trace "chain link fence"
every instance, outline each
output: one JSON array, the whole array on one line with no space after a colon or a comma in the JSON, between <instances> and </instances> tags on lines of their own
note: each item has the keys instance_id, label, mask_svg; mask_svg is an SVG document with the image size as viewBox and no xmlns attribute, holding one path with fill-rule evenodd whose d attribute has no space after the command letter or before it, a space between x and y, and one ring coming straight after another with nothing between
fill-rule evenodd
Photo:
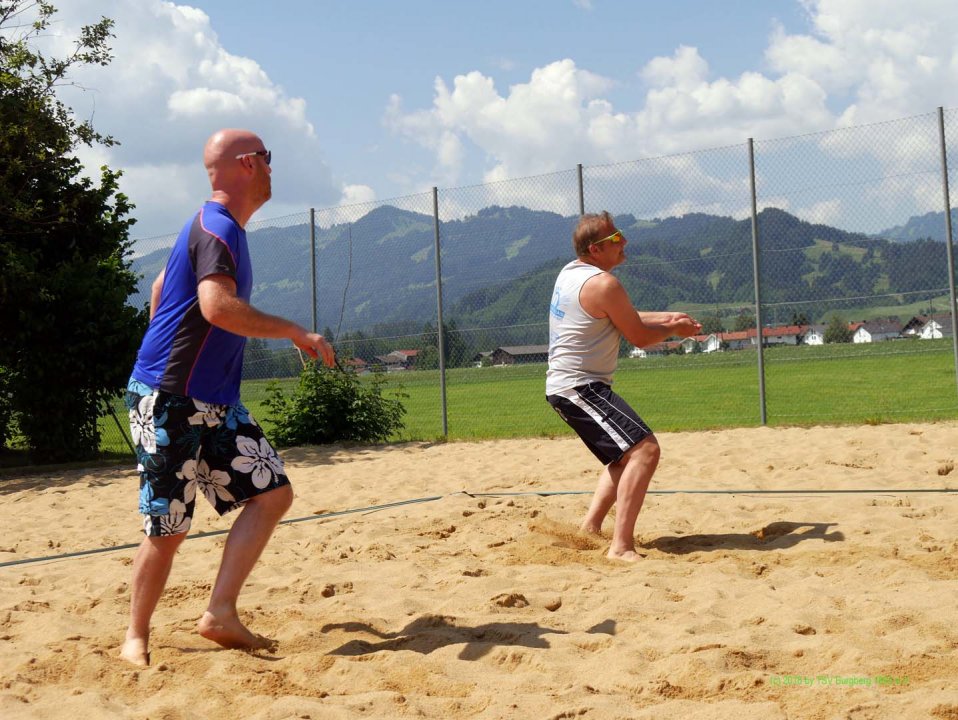
<instances>
[{"instance_id":1,"label":"chain link fence","mask_svg":"<svg viewBox=\"0 0 958 720\"><path fill-rule=\"evenodd\" d=\"M957 158L942 149L958 147L958 111L951 110L884 123L563 172L323 210L250 223L247 228L254 268L253 304L332 337L341 362L361 373L385 372L387 392L399 394L407 410L406 426L395 439L476 438L568 433L544 401L549 299L558 269L573 258L571 236L580 212L610 211L629 241L626 262L615 271L638 308L687 311L704 323L703 335L639 350L623 344L615 386L657 430L671 430L753 425L924 420L958 417L950 244L946 234L943 160L948 159L948 183L954 188ZM244 401L259 415L270 382L291 388L302 366L297 352L285 343L251 340L246 354ZM164 264L175 235L140 243L136 269L144 275L141 297ZM108 414L102 419L103 449L126 452L125 411L118 402L116 421Z\"/></svg>"}]
</instances>

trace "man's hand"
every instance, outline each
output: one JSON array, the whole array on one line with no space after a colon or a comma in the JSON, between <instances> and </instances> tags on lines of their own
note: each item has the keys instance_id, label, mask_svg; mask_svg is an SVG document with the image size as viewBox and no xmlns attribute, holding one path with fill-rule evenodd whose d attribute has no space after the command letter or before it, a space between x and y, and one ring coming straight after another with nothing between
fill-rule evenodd
<instances>
[{"instance_id":1,"label":"man's hand","mask_svg":"<svg viewBox=\"0 0 958 720\"><path fill-rule=\"evenodd\" d=\"M689 337L700 334L702 327L701 323L685 313L674 312L669 320L662 324L672 330L675 335L682 337Z\"/></svg>"},{"instance_id":2,"label":"man's hand","mask_svg":"<svg viewBox=\"0 0 958 720\"><path fill-rule=\"evenodd\" d=\"M301 350L314 359L319 359L321 355L322 360L327 367L332 367L335 363L335 352L332 347L322 335L304 331L301 335L291 338L294 344Z\"/></svg>"}]
</instances>

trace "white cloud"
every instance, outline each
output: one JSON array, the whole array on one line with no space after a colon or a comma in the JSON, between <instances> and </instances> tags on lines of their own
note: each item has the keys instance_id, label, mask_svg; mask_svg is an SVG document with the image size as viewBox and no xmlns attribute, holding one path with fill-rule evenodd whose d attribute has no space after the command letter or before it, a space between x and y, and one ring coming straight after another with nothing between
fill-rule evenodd
<instances>
[{"instance_id":1,"label":"white cloud","mask_svg":"<svg viewBox=\"0 0 958 720\"><path fill-rule=\"evenodd\" d=\"M657 88L670 87L693 89L701 85L705 80L708 70L708 65L700 56L696 48L685 46L680 46L673 57L657 57L650 61L642 70L640 74L650 85Z\"/></svg>"},{"instance_id":2,"label":"white cloud","mask_svg":"<svg viewBox=\"0 0 958 720\"><path fill-rule=\"evenodd\" d=\"M791 33L779 23L769 31L764 66L718 77L709 66L707 49L682 45L637 67L623 63L623 78L601 77L569 58L543 63L523 82L504 88L492 77L476 71L434 80L432 103L407 109L399 93L390 97L382 122L399 137L426 150L427 160L412 158L383 168L389 179L410 192L484 182L499 183L485 194L505 205L520 202L542 209L567 209L567 175L579 162L593 168L639 158L655 158L735 145L736 153L718 163L712 155L697 157L692 165L666 161L648 179L661 194L654 207L701 209L726 205L728 214L740 212L741 150L746 138L782 138L928 113L939 105L958 106L958 2L944 0L801 0L809 19L808 32ZM73 79L87 91L64 88L64 99L101 131L121 139L122 146L80 151L89 168L105 164L124 170L122 188L138 206L134 236L174 233L209 191L200 161L204 139L219 126L246 126L260 133L274 153L274 198L259 214L268 217L303 208L372 202L376 195L369 185L344 185L327 167L304 100L285 91L253 59L233 54L220 42L209 16L200 10L162 0L73 0L62 3L50 44L63 52L80 27L104 15L115 19L114 61L106 68L86 68ZM908 178L925 171L916 158L931 150L934 139L923 124L912 129L874 130L878 143L836 133L802 141L829 158L877 162L877 175L904 177L867 190L887 215L900 212L901 194L919 195L907 189ZM792 202L822 216L830 212L827 197ZM573 0L581 10L593 10L591 0ZM503 181L546 175L535 183ZM642 91L626 94L636 77ZM601 197L591 197L589 206L601 205Z\"/></svg>"},{"instance_id":3,"label":"white cloud","mask_svg":"<svg viewBox=\"0 0 958 720\"><path fill-rule=\"evenodd\" d=\"M587 135L590 120L608 110L606 105L594 105L590 102L611 87L611 81L577 67L571 59L565 59L534 70L529 82L512 86L505 98L499 94L492 79L476 71L455 77L451 90L442 78L435 79L435 98L431 109L404 113L399 96L392 97L385 119L387 126L408 139L434 151L448 181L457 183L466 140L498 163L484 174L483 181L490 182L502 179L572 167L578 162L577 152L581 139Z\"/></svg>"},{"instance_id":4,"label":"white cloud","mask_svg":"<svg viewBox=\"0 0 958 720\"><path fill-rule=\"evenodd\" d=\"M813 35L787 35L781 27L774 32L766 56L773 69L781 73L799 73L830 91L848 93L848 103L841 115L841 124L860 124L925 113L940 105L955 101L958 37L958 4L947 0L918 0L906 3L895 0L807 0L806 5L813 23Z\"/></svg>"},{"instance_id":5,"label":"white cloud","mask_svg":"<svg viewBox=\"0 0 958 720\"><path fill-rule=\"evenodd\" d=\"M345 185L342 190L342 193L339 205L350 205L368 203L372 202L376 200L376 194L372 188L366 185Z\"/></svg>"},{"instance_id":6,"label":"white cloud","mask_svg":"<svg viewBox=\"0 0 958 720\"><path fill-rule=\"evenodd\" d=\"M113 61L108 67L80 67L70 78L86 90L64 88L61 95L81 119L92 118L96 128L121 140L121 146L80 151L81 159L124 170L121 188L137 206L133 236L142 237L174 232L210 193L202 163L202 149L207 137L219 127L246 127L258 133L273 152L274 200L258 213L264 216L287 208L334 204L342 192L322 158L320 143L307 117L305 101L284 92L254 60L230 53L221 45L208 15L194 8L160 0L80 0L63 4L56 16L55 35L47 40L51 51L62 55L83 26L105 16L114 19Z\"/></svg>"},{"instance_id":7,"label":"white cloud","mask_svg":"<svg viewBox=\"0 0 958 720\"><path fill-rule=\"evenodd\" d=\"M765 55L767 69L749 69L737 76L713 77L707 61L698 48L681 45L671 55L653 58L638 70L646 89L631 105L613 104L608 98L617 81L595 75L567 58L535 69L527 82L498 91L494 79L475 71L456 76L450 87L442 77L435 79L433 107L404 111L400 97L395 95L386 114L389 128L431 151L448 182L476 182L464 174L477 158L484 164L482 182L496 182L572 169L579 163L594 166L636 158L669 156L707 148L742 147L749 136L759 140L797 136L932 112L937 105L958 105L958 3L948 0L803 0L812 28L808 34L790 34L779 23L772 27ZM870 172L879 174L914 173L933 140L923 126L845 136L840 133L794 141L825 157L872 161ZM678 211L723 206L732 214L740 213L741 182L731 180L730 165L704 170L704 165L670 182L660 177L658 186L686 194L656 205ZM852 206L835 198L817 197L813 202L792 199L811 220L837 219ZM875 193L882 214L907 212L901 198L894 202ZM801 181L814 186L823 180L812 171ZM776 195L777 200L787 206L788 198ZM616 194L609 184L607 198Z\"/></svg>"},{"instance_id":8,"label":"white cloud","mask_svg":"<svg viewBox=\"0 0 958 720\"><path fill-rule=\"evenodd\" d=\"M808 207L795 209L795 214L799 217L808 222L816 224L833 225L847 215L847 211L840 200L828 200L816 203Z\"/></svg>"}]
</instances>

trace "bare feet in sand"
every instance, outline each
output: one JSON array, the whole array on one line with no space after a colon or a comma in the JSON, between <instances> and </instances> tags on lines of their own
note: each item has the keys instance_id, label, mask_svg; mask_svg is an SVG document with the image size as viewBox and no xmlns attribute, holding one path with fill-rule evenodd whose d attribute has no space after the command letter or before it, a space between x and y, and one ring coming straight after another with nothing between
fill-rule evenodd
<instances>
[{"instance_id":1,"label":"bare feet in sand","mask_svg":"<svg viewBox=\"0 0 958 720\"><path fill-rule=\"evenodd\" d=\"M629 550L621 552L614 552L611 548L607 555L609 559L635 563L645 556L640 555L634 550Z\"/></svg>"},{"instance_id":2,"label":"bare feet in sand","mask_svg":"<svg viewBox=\"0 0 958 720\"><path fill-rule=\"evenodd\" d=\"M275 646L275 642L268 638L253 633L244 626L235 614L224 614L214 615L211 611L207 610L197 624L197 630L201 636L229 649L268 649Z\"/></svg>"},{"instance_id":3,"label":"bare feet in sand","mask_svg":"<svg viewBox=\"0 0 958 720\"><path fill-rule=\"evenodd\" d=\"M148 647L147 640L140 638L128 638L124 641L119 654L121 658L137 666L146 667L150 665L150 656L147 647Z\"/></svg>"}]
</instances>

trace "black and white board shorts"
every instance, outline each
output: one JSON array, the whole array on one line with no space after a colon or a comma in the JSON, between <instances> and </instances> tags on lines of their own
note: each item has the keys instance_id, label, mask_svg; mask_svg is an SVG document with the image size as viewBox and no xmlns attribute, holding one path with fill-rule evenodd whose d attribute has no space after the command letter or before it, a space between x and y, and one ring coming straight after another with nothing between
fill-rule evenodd
<instances>
[{"instance_id":1,"label":"black and white board shorts","mask_svg":"<svg viewBox=\"0 0 958 720\"><path fill-rule=\"evenodd\" d=\"M578 435L594 455L605 465L616 462L630 449L652 434L652 431L624 399L614 393L609 385L601 382L594 382L546 396L547 401L560 416Z\"/></svg>"}]
</instances>

